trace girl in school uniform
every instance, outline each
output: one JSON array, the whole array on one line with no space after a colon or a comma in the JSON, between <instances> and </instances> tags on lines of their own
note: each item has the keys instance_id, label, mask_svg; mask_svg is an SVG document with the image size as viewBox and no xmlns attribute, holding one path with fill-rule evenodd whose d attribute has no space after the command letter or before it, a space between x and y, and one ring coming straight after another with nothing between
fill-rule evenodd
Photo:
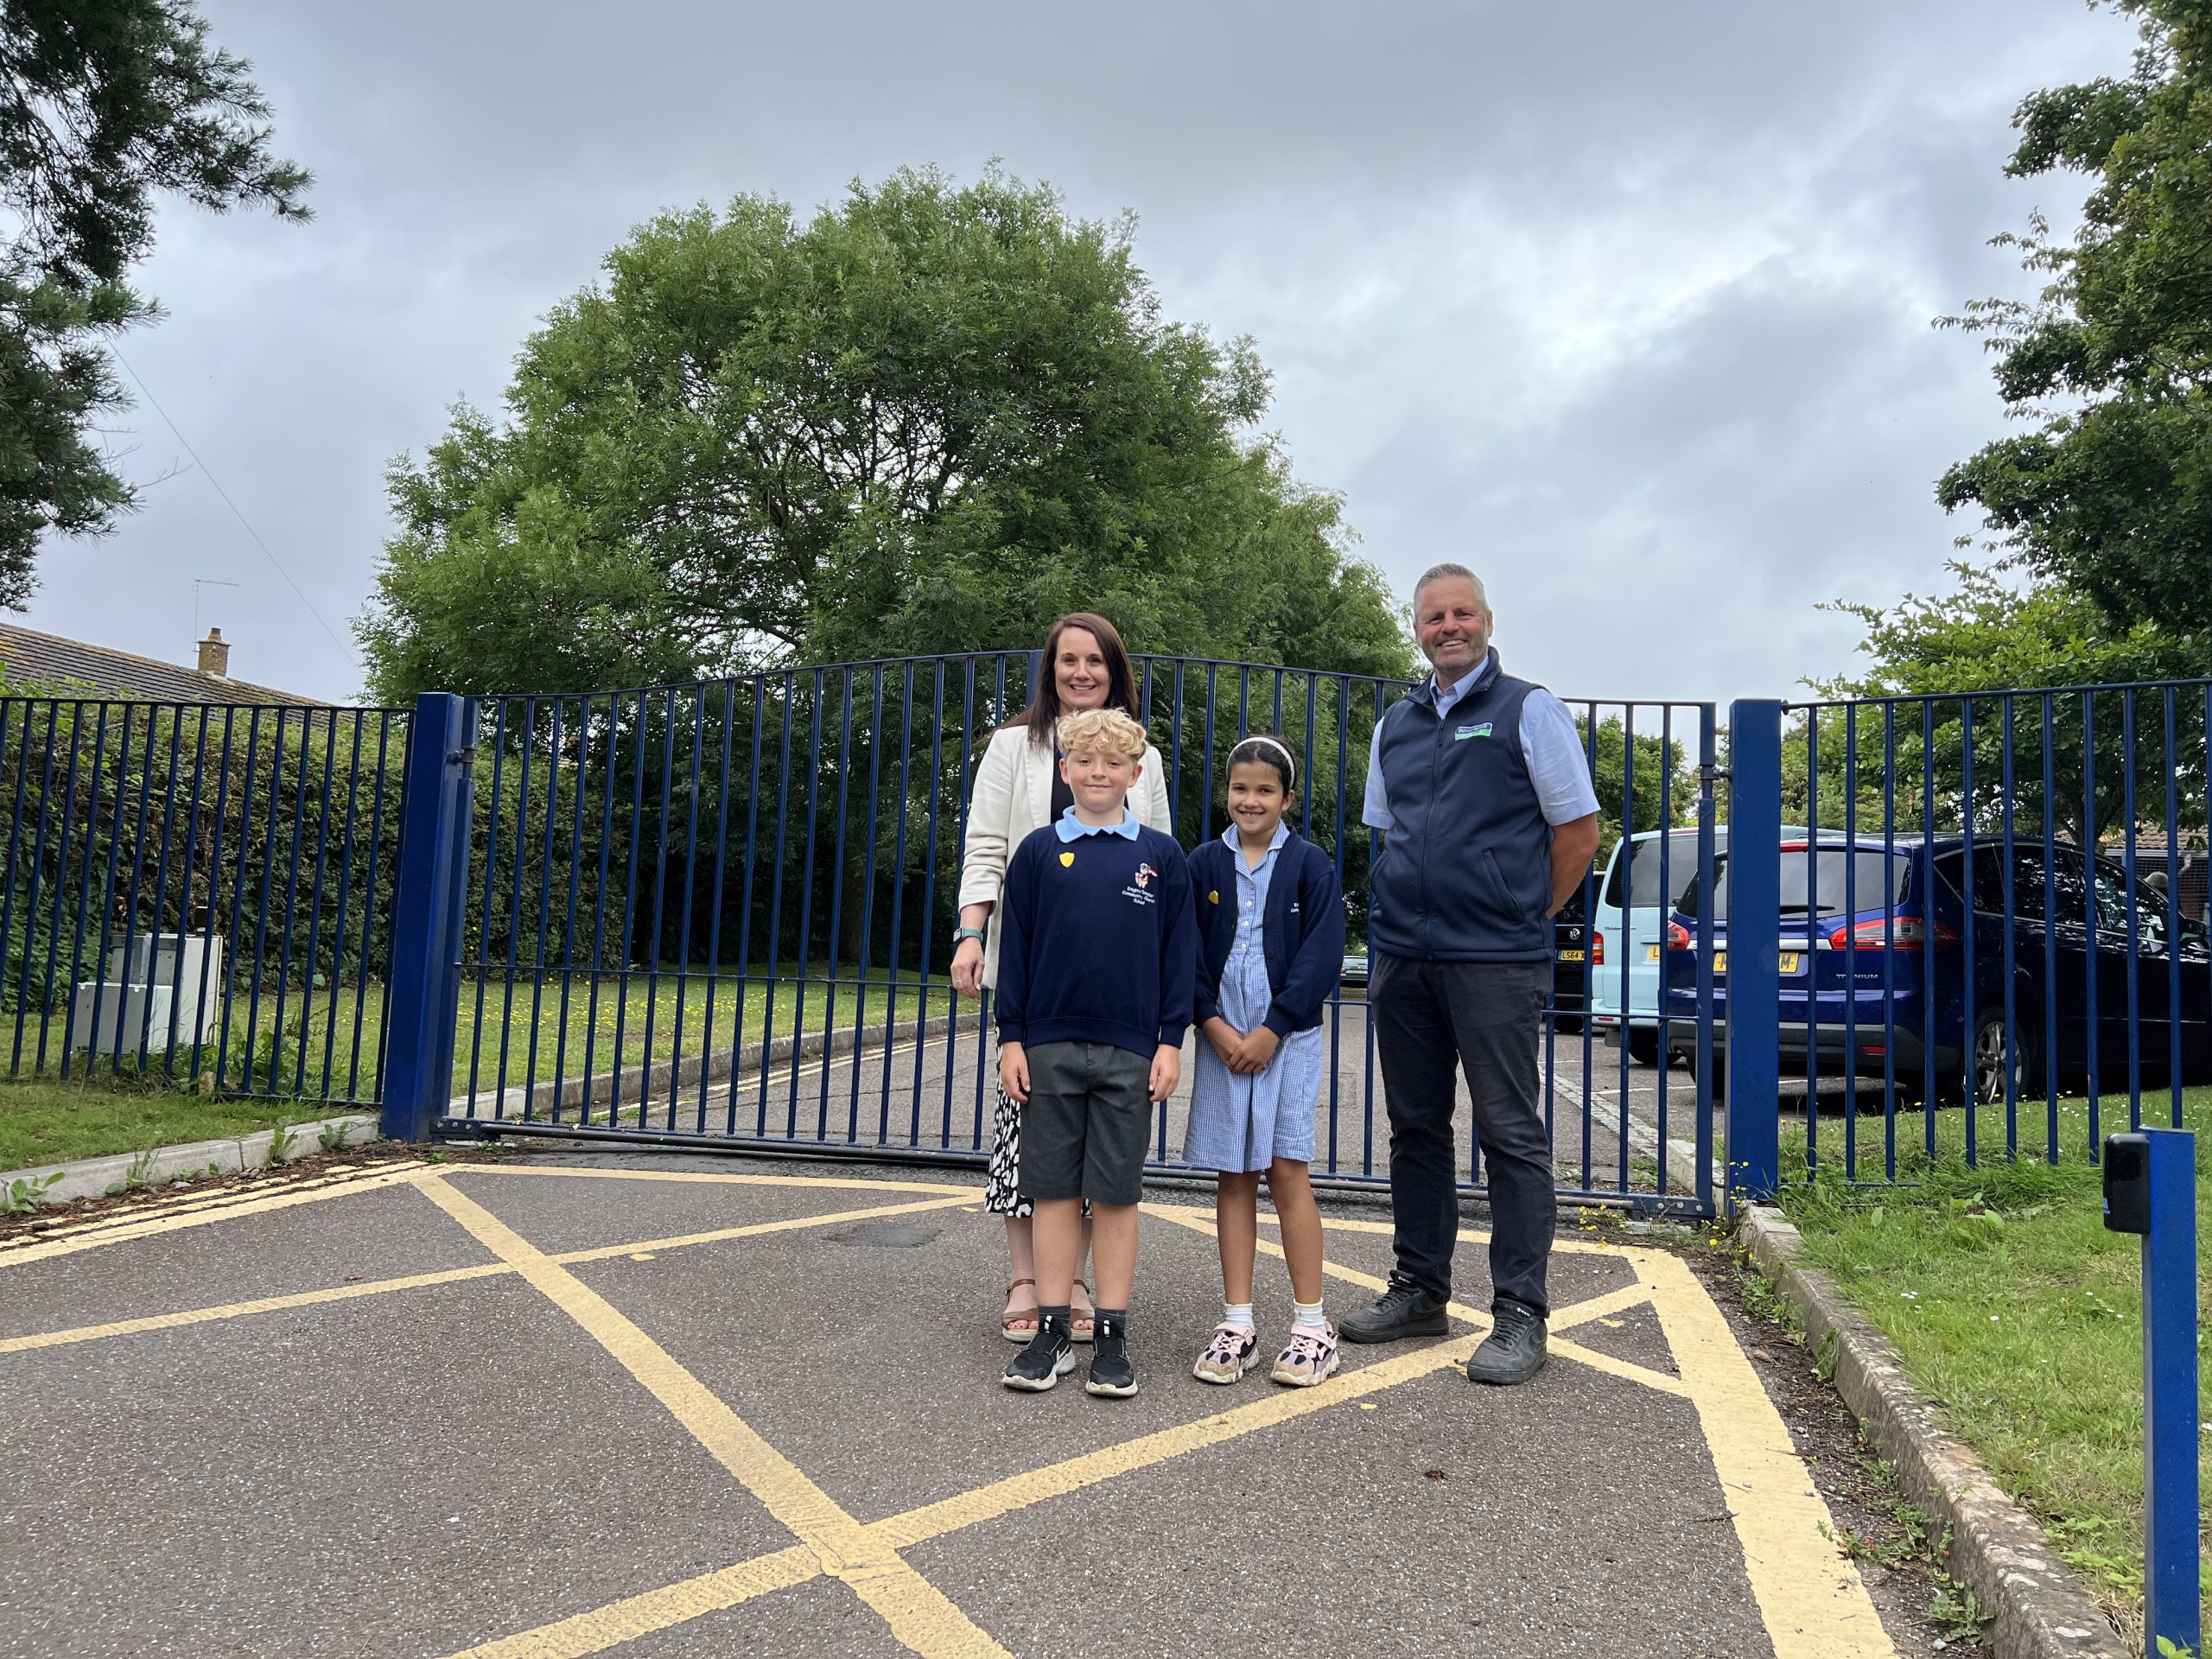
<instances>
[{"instance_id":1,"label":"girl in school uniform","mask_svg":"<svg viewBox=\"0 0 2212 1659\"><path fill-rule=\"evenodd\" d=\"M1296 797L1297 760L1281 739L1255 734L1232 749L1227 765L1228 828L1190 855L1189 870L1202 937L1194 1006L1201 1034L1184 1154L1190 1166L1218 1171L1217 1222L1224 1290L1224 1318L1193 1367L1200 1381L1230 1385L1257 1364L1259 1350L1253 1306L1257 1192L1263 1174L1276 1212L1295 1300L1290 1336L1274 1363L1273 1380L1293 1387L1319 1384L1338 1368L1337 1331L1323 1313L1321 1222L1310 1183L1316 1104L1325 1062L1321 1013L1341 974L1346 929L1340 887L1331 858L1283 822Z\"/></svg>"}]
</instances>

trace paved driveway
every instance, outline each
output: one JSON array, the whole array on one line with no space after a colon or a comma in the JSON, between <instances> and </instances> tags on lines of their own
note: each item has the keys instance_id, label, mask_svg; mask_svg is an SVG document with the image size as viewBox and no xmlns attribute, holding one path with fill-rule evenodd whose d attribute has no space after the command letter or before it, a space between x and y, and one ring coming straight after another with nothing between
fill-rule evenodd
<instances>
[{"instance_id":1,"label":"paved driveway","mask_svg":"<svg viewBox=\"0 0 2212 1659\"><path fill-rule=\"evenodd\" d=\"M1554 1262L1554 1363L1522 1389L1478 1390L1457 1370L1486 1322L1480 1230L1467 1231L1452 1337L1349 1351L1347 1370L1315 1390L1200 1385L1187 1367L1219 1308L1210 1217L1192 1190L1162 1186L1146 1207L1132 1344L1144 1387L1128 1402L1007 1393L995 1380L1009 1351L993 1324L1004 1250L969 1178L616 1153L360 1164L290 1184L188 1195L0 1247L0 1652L29 1655L848 1655L1270 1654L1765 1656L1851 1659L1894 1651L1856 1571L1822 1535L1829 1513L1730 1325L1680 1256L1570 1236ZM1329 1216L1331 1300L1340 1313L1372 1292L1389 1266L1387 1228L1370 1210ZM1263 1262L1262 1317L1287 1316L1287 1281Z\"/></svg>"}]
</instances>

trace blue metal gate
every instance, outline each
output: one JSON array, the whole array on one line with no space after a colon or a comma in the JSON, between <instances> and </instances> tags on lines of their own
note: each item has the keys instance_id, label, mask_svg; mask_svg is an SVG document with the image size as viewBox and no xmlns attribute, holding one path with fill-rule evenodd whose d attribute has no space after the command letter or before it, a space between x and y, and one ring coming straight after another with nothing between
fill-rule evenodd
<instances>
[{"instance_id":1,"label":"blue metal gate","mask_svg":"<svg viewBox=\"0 0 2212 1659\"><path fill-rule=\"evenodd\" d=\"M459 1036L445 1098L435 1062L421 1085L438 1132L557 1135L790 1149L972 1164L988 1158L995 1085L989 1010L952 992L945 971L969 795L985 740L1025 705L1036 662L1020 652L880 661L601 694L498 697L416 715L460 721L449 772L470 794L450 855L458 903L448 923L450 965ZM1164 757L1178 839L1192 847L1222 830L1220 761L1248 731L1280 733L1301 755L1300 830L1334 857L1359 941L1376 835L1360 823L1371 729L1403 683L1271 666L1178 658L1139 658L1141 714ZM1592 976L1627 963L1594 963L1586 943L1560 963L1540 1056L1564 1192L1655 1209L1710 1214L1713 1203L1711 1065L1642 1066L1602 1043L1586 1017ZM1712 705L1575 702L1610 821L1665 837L1681 880L1712 868L1715 721ZM1387 1179L1388 1143L1357 945L1325 1017L1330 1062L1319 1111L1317 1178L1363 1184ZM1179 1168L1182 1101L1160 1115L1153 1167ZM1710 1020L1681 1023L1685 1053L1709 1052ZM1464 1181L1479 1190L1481 1160L1470 1135ZM1597 871L1568 911L1591 914Z\"/></svg>"}]
</instances>

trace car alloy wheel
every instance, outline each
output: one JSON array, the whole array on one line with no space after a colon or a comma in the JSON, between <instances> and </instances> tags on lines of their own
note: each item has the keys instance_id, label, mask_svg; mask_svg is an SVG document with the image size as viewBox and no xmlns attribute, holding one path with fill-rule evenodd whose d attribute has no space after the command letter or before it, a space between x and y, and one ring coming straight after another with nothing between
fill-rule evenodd
<instances>
[{"instance_id":1,"label":"car alloy wheel","mask_svg":"<svg viewBox=\"0 0 2212 1659\"><path fill-rule=\"evenodd\" d=\"M2005 1079L2012 1075L2013 1096L2016 1100L2027 1092L2027 1076L2021 1046L2012 1040L2001 1013L1984 1014L1977 1023L1974 1048L1975 1096L1980 1104L2001 1104L2006 1097Z\"/></svg>"}]
</instances>

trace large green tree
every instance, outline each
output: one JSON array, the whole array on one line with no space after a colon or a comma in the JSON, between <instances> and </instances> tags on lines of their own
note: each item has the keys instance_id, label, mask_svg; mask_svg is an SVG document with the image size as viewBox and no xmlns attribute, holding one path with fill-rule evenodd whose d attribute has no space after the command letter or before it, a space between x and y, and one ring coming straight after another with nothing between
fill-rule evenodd
<instances>
[{"instance_id":1,"label":"large green tree","mask_svg":"<svg viewBox=\"0 0 2212 1659\"><path fill-rule=\"evenodd\" d=\"M207 24L188 0L0 0L0 206L10 225L0 246L0 605L20 608L32 590L35 554L48 531L82 536L105 532L135 497L101 451L96 423L128 402L113 374L105 344L122 330L155 316L155 306L127 286L128 271L152 249L156 199L170 192L218 213L238 205L267 205L282 218L305 219L308 174L270 153L267 105L249 78L251 64L209 46Z\"/></svg>"},{"instance_id":2,"label":"large green tree","mask_svg":"<svg viewBox=\"0 0 2212 1659\"><path fill-rule=\"evenodd\" d=\"M1800 712L1784 751L1787 810L1834 829L1850 822L1861 830L1921 828L1932 803L1936 826L1955 826L1970 807L1979 830L1998 825L2007 798L2024 820L2041 821L2048 747L2053 826L2070 836L2097 838L2122 823L2131 791L2144 823L2162 822L2170 778L2179 825L2203 823L2204 692L2193 686L2167 687L2212 674L2212 638L2181 634L2151 621L2116 622L2087 592L2057 581L2018 584L1986 565L1954 561L1949 592L1908 595L1891 608L1842 601L1827 607L1855 618L1864 628L1862 672L1811 683L1818 697L1857 705ZM2169 765L2164 733L2170 711L2176 734ZM2009 779L2005 762L2007 710L2012 735Z\"/></svg>"},{"instance_id":3,"label":"large green tree","mask_svg":"<svg viewBox=\"0 0 2212 1659\"><path fill-rule=\"evenodd\" d=\"M2182 634L2212 634L2212 0L2112 0L2140 24L2141 41L2131 75L2044 90L2025 99L2014 119L2021 137L2006 170L2018 177L2076 172L2093 181L2077 233L2061 238L2040 218L2009 242L2048 283L2035 302L1983 301L1953 322L1987 334L2003 401L2035 429L1989 444L1943 476L1938 497L1947 509L1978 506L1996 545L2011 559L2092 601L2123 630L2146 620Z\"/></svg>"},{"instance_id":4,"label":"large green tree","mask_svg":"<svg viewBox=\"0 0 2212 1659\"><path fill-rule=\"evenodd\" d=\"M656 218L606 258L603 281L561 304L524 346L499 423L461 406L441 441L389 474L396 520L370 609L357 625L378 694L397 698L421 690L578 690L817 662L1033 644L1054 613L1087 607L1111 615L1136 647L1401 676L1410 660L1394 606L1375 571L1352 554L1336 497L1300 486L1278 445L1259 434L1269 381L1251 346L1170 321L1131 253L1132 225L1074 219L1052 191L993 172L961 188L934 170L903 170L802 222L785 204L760 196Z\"/></svg>"}]
</instances>

